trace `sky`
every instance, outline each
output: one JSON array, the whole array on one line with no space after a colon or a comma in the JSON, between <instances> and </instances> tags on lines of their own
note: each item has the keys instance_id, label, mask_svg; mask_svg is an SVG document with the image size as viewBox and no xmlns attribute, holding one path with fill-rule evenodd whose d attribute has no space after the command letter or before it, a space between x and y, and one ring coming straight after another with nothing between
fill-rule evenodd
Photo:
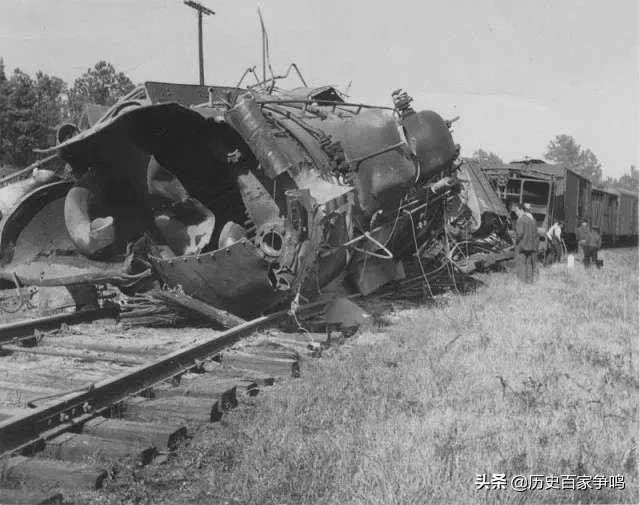
<instances>
[{"instance_id":1,"label":"sky","mask_svg":"<svg viewBox=\"0 0 640 505\"><path fill-rule=\"evenodd\" d=\"M350 101L391 106L391 92L402 86L413 98L416 109L433 109L445 118L462 117L454 126L454 140L462 146L462 155L469 156L478 148L494 152L507 161L529 157L541 159L550 140L561 134L571 135L583 148L592 150L601 162L605 176L618 177L639 161L640 96L638 35L640 20L637 0L321 0L199 0L216 14L204 18L205 83L235 86L245 69L254 65L261 71L261 38L257 7L261 9L268 32L272 67L277 74L283 73L291 61L297 63L309 85L333 84L350 95ZM0 0L0 54L8 72L17 67L33 75L38 69L71 82L99 60L107 60L138 84L146 80L198 83L197 21L195 11L177 0Z\"/></svg>"}]
</instances>

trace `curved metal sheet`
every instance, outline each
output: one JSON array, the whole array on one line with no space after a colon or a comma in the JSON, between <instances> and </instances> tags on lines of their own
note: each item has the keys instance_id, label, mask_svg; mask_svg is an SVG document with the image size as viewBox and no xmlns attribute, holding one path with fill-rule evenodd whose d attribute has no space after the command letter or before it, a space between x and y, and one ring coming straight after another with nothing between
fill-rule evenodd
<instances>
[{"instance_id":1,"label":"curved metal sheet","mask_svg":"<svg viewBox=\"0 0 640 505\"><path fill-rule=\"evenodd\" d=\"M0 229L0 256L2 263L0 278L13 281L16 275L22 285L56 286L90 282L118 282L123 279L128 282L132 279L124 275L125 263L122 257L112 259L108 262L91 260L80 255L68 234L64 220L64 203L66 195L73 183L69 181L59 181L34 190L22 199L3 223Z\"/></svg>"},{"instance_id":2,"label":"curved metal sheet","mask_svg":"<svg viewBox=\"0 0 640 505\"><path fill-rule=\"evenodd\" d=\"M269 264L260 255L251 243L244 239L224 249L195 256L185 256L169 259L151 257L152 262L162 279L169 285L173 287L180 285L186 294L243 317L259 313L280 300L283 296L272 288L268 275Z\"/></svg>"},{"instance_id":3,"label":"curved metal sheet","mask_svg":"<svg viewBox=\"0 0 640 505\"><path fill-rule=\"evenodd\" d=\"M75 249L67 235L63 220L56 220L58 215L61 219L63 215L62 206L66 195L73 183L66 181L58 181L40 187L23 196L3 220L0 226L0 261L4 264L11 262L15 256L22 261L30 261L47 248ZM30 230L27 229L29 224L39 216L42 222ZM50 208L57 205L58 209Z\"/></svg>"}]
</instances>

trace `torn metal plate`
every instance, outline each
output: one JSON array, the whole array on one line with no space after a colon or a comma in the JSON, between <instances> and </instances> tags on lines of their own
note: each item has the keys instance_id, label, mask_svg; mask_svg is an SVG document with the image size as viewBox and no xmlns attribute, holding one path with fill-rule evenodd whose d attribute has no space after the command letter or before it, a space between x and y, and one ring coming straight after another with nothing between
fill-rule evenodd
<instances>
[{"instance_id":1,"label":"torn metal plate","mask_svg":"<svg viewBox=\"0 0 640 505\"><path fill-rule=\"evenodd\" d=\"M280 294L272 288L268 275L269 264L260 255L252 244L246 240L241 240L226 248L204 254L166 259L151 257L152 262L163 280L172 287L180 285L186 294L194 297L243 317L259 313L279 300Z\"/></svg>"}]
</instances>

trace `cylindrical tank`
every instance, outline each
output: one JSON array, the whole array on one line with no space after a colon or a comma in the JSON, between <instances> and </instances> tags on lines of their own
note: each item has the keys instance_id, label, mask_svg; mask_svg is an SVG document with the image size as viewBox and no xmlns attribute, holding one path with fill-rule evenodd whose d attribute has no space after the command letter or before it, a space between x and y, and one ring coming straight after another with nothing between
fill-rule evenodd
<instances>
[{"instance_id":1,"label":"cylindrical tank","mask_svg":"<svg viewBox=\"0 0 640 505\"><path fill-rule=\"evenodd\" d=\"M292 162L279 146L276 138L273 134L270 127L261 111L259 106L251 94L245 94L239 103L225 114L226 121L236 130L251 149L267 175L272 178L292 167Z\"/></svg>"},{"instance_id":2,"label":"cylindrical tank","mask_svg":"<svg viewBox=\"0 0 640 505\"><path fill-rule=\"evenodd\" d=\"M452 136L446 123L440 115L430 110L425 110L407 116L402 119L401 123L415 143L416 155L420 164L420 171L419 180L426 180L449 165L457 157L457 147L454 143Z\"/></svg>"}]
</instances>

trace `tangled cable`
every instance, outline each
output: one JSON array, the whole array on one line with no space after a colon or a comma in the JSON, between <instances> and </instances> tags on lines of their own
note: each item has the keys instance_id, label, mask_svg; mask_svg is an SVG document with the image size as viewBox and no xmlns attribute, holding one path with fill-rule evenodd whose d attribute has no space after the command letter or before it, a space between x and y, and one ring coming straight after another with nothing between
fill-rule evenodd
<instances>
[{"instance_id":1,"label":"tangled cable","mask_svg":"<svg viewBox=\"0 0 640 505\"><path fill-rule=\"evenodd\" d=\"M9 309L1 304L0 305L0 310L6 313L13 314L18 312L25 305L26 301L24 297L16 274L13 272L12 274L18 298L20 302L17 308L13 309Z\"/></svg>"}]
</instances>

